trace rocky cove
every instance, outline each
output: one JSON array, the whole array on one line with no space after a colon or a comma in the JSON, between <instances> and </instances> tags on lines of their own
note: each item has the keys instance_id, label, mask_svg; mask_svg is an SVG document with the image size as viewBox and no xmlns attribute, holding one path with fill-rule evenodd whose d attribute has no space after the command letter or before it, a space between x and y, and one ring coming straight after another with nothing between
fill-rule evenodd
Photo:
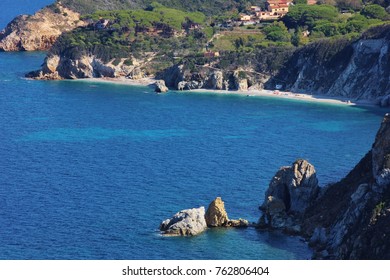
<instances>
[{"instance_id":1,"label":"rocky cove","mask_svg":"<svg viewBox=\"0 0 390 280\"><path fill-rule=\"evenodd\" d=\"M225 210L223 201L218 197L210 204L206 213L204 207L193 209L184 210L161 223L160 230L166 235L196 235L204 231L208 227L243 227L254 226L262 230L281 230L288 234L300 235L305 238L314 251L313 259L390 259L390 245L388 237L390 233L389 223L390 213L390 114L386 114L371 149L347 176L339 182L320 188L314 166L305 160L299 159L290 166L280 168L272 179L260 208L262 212L259 219L255 224L242 219L230 221Z\"/></svg>"},{"instance_id":2,"label":"rocky cove","mask_svg":"<svg viewBox=\"0 0 390 280\"><path fill-rule=\"evenodd\" d=\"M211 59L208 63L194 65L192 61L184 61L157 72L153 71L156 60L160 59L156 53L149 53L137 58L131 57L115 59L105 62L93 53L83 55L75 57L65 53L56 54L49 52L41 69L27 74L27 77L38 79L75 79L109 77L109 78L124 77L134 80L146 77L155 78L163 81L168 88L181 90L202 89L225 90L239 90L280 89L297 93L306 93L334 98L342 98L354 101L368 101L384 107L388 106L390 98L389 91L390 52L388 48L390 37L390 26L383 25L373 28L365 32L358 40L352 41L344 39L325 39L294 50L281 48L260 50L254 55L240 54L241 58L225 56ZM230 59L230 65L226 67L220 67L223 59ZM239 61L246 57L246 65Z\"/></svg>"}]
</instances>

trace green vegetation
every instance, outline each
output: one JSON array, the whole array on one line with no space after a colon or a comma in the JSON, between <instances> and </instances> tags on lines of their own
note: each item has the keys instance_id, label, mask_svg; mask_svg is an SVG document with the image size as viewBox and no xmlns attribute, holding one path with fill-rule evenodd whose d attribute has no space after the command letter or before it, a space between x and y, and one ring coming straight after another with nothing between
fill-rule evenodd
<instances>
[{"instance_id":1,"label":"green vegetation","mask_svg":"<svg viewBox=\"0 0 390 280\"><path fill-rule=\"evenodd\" d=\"M296 30L300 32L307 30L310 35L308 41L314 41L325 37L346 36L351 38L357 36L364 31L373 26L382 24L389 20L389 16L383 7L376 5L367 5L361 12L344 15L339 13L337 9L333 6L327 5L315 5L311 6L305 5L296 5L291 7L289 12L282 20L290 30ZM299 38L299 34L292 35L292 43L297 46L302 44Z\"/></svg>"},{"instance_id":2,"label":"green vegetation","mask_svg":"<svg viewBox=\"0 0 390 280\"><path fill-rule=\"evenodd\" d=\"M386 23L390 16L380 4L370 4L363 7L360 0L319 0L325 4L319 5L299 4L306 1L296 1L296 5L290 7L289 13L279 20L272 22L262 22L258 25L242 26L237 27L232 25L238 17L240 11L247 11L254 1L240 0L193 0L178 1L174 0L144 1L134 0L100 0L96 1L80 0L62 0L67 7L83 6L94 13L84 14L82 18L90 23L88 27L80 28L62 35L52 49L51 53L75 59L92 54L106 62L111 61L116 66L122 62L126 65L132 65L133 57L141 59L148 57L153 53L153 63L148 64L149 72L157 72L181 61L187 64L188 69L193 70L198 65L208 63L224 68L245 65L250 61L257 65L262 65L259 70L267 68L268 73L278 68L283 62L277 55L283 55L293 49L324 38L330 38L325 53L320 55L325 60L332 51L350 40L359 37L363 32L367 37L376 35L376 31L364 32L370 28ZM219 51L221 56L217 58L203 55L206 50ZM139 8L130 10L116 10L112 7ZM269 47L282 51L267 53ZM349 11L340 14L341 8ZM97 6L107 10L96 10ZM269 56L262 58L260 54Z\"/></svg>"},{"instance_id":3,"label":"green vegetation","mask_svg":"<svg viewBox=\"0 0 390 280\"><path fill-rule=\"evenodd\" d=\"M167 7L177 9L184 11L198 11L208 15L222 14L232 10L243 11L255 1L245 0L158 0L158 2ZM156 0L60 0L65 6L70 8L83 14L89 14L99 10L143 9L147 8Z\"/></svg>"},{"instance_id":4,"label":"green vegetation","mask_svg":"<svg viewBox=\"0 0 390 280\"><path fill-rule=\"evenodd\" d=\"M270 25L266 26L263 30L266 36L266 39L276 42L290 42L291 37L285 25L281 22L275 22Z\"/></svg>"},{"instance_id":5,"label":"green vegetation","mask_svg":"<svg viewBox=\"0 0 390 280\"><path fill-rule=\"evenodd\" d=\"M176 59L193 53L201 53L207 42L213 36L213 29L206 26L206 16L199 12L186 12L165 7L154 3L146 10L128 10L98 11L92 14L83 16L83 19L90 22L88 27L79 28L69 33L62 34L50 51L53 54L65 56L71 59L78 59L83 56L92 54L99 58L105 63L110 61L117 66L125 58L124 64L132 65L132 57L141 58L145 57L145 53L152 53L156 55L152 71L157 71L161 68L168 67L174 63Z\"/></svg>"},{"instance_id":6,"label":"green vegetation","mask_svg":"<svg viewBox=\"0 0 390 280\"><path fill-rule=\"evenodd\" d=\"M389 19L389 15L384 8L379 5L375 4L371 5L369 5L365 6L361 12L361 14L367 18L372 19L388 20Z\"/></svg>"}]
</instances>

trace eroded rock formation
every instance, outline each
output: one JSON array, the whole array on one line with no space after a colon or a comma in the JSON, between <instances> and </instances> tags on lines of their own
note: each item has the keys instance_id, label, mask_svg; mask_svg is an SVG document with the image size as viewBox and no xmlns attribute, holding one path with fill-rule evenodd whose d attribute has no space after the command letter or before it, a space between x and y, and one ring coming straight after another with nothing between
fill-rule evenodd
<instances>
[{"instance_id":1,"label":"eroded rock formation","mask_svg":"<svg viewBox=\"0 0 390 280\"><path fill-rule=\"evenodd\" d=\"M205 217L207 225L207 226L212 227L249 227L249 223L246 219L230 220L228 217L228 215L225 209L224 203L220 196L216 198L216 199L211 202L207 210Z\"/></svg>"},{"instance_id":2,"label":"eroded rock formation","mask_svg":"<svg viewBox=\"0 0 390 280\"><path fill-rule=\"evenodd\" d=\"M226 226L229 219L225 209L224 203L221 198L222 197L218 197L213 201L211 202L207 210L205 218L206 218L206 222L209 227L217 227Z\"/></svg>"},{"instance_id":3,"label":"eroded rock formation","mask_svg":"<svg viewBox=\"0 0 390 280\"><path fill-rule=\"evenodd\" d=\"M155 91L158 93L164 93L168 91L168 89L165 84L164 80L157 80L155 83Z\"/></svg>"},{"instance_id":4,"label":"eroded rock formation","mask_svg":"<svg viewBox=\"0 0 390 280\"><path fill-rule=\"evenodd\" d=\"M315 167L305 160L300 159L293 163L291 167L282 167L276 174L271 181L268 189L266 192L264 202L260 208L265 212L260 218L259 223L260 227L269 227L284 230L295 233L300 231L300 227L296 224L296 218L300 216L313 202L316 198L319 192L318 181L316 177Z\"/></svg>"},{"instance_id":5,"label":"eroded rock formation","mask_svg":"<svg viewBox=\"0 0 390 280\"><path fill-rule=\"evenodd\" d=\"M62 33L70 31L80 26L87 25L80 18L80 14L62 6L59 2L58 2L50 7L47 7L39 11L32 16L24 15L19 16L10 22L4 30L0 32L0 50L5 51L25 51L48 50Z\"/></svg>"}]
</instances>

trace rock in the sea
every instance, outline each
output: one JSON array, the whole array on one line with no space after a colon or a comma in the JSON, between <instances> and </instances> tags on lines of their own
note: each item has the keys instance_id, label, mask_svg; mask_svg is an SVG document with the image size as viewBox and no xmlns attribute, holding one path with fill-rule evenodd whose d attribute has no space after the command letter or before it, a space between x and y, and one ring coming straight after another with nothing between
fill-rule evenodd
<instances>
[{"instance_id":1,"label":"rock in the sea","mask_svg":"<svg viewBox=\"0 0 390 280\"><path fill-rule=\"evenodd\" d=\"M168 91L168 87L165 85L165 81L163 80L157 80L155 84L155 91L159 93L164 93Z\"/></svg>"},{"instance_id":2,"label":"rock in the sea","mask_svg":"<svg viewBox=\"0 0 390 280\"><path fill-rule=\"evenodd\" d=\"M228 227L238 227L236 228L248 227L249 225L249 221L241 218L237 219L239 220L228 220L227 224L225 225Z\"/></svg>"},{"instance_id":3,"label":"rock in the sea","mask_svg":"<svg viewBox=\"0 0 390 280\"><path fill-rule=\"evenodd\" d=\"M226 226L229 219L224 206L224 202L222 201L221 197L217 197L214 201L211 202L207 210L205 218L206 220L207 226L212 227L217 227Z\"/></svg>"},{"instance_id":4,"label":"rock in the sea","mask_svg":"<svg viewBox=\"0 0 390 280\"><path fill-rule=\"evenodd\" d=\"M319 190L318 182L315 169L308 161L300 159L300 160L295 161L291 167L282 167L273 178L265 195L265 199L263 207L266 207L270 196L281 200L284 204L287 212L292 212L303 213L317 197Z\"/></svg>"},{"instance_id":5,"label":"rock in the sea","mask_svg":"<svg viewBox=\"0 0 390 280\"><path fill-rule=\"evenodd\" d=\"M207 226L212 227L247 227L249 226L249 222L247 220L243 219L233 220L229 220L228 215L225 209L224 203L220 196L216 198L216 199L211 202L207 210L205 217L207 225Z\"/></svg>"},{"instance_id":6,"label":"rock in the sea","mask_svg":"<svg viewBox=\"0 0 390 280\"><path fill-rule=\"evenodd\" d=\"M201 233L207 229L207 226L205 218L205 207L196 208L183 210L177 213L170 219L163 221L160 226L160 229L164 235L177 236L192 236L197 235Z\"/></svg>"},{"instance_id":7,"label":"rock in the sea","mask_svg":"<svg viewBox=\"0 0 390 280\"><path fill-rule=\"evenodd\" d=\"M300 227L296 222L296 216L302 215L307 208L312 205L319 192L319 188L315 170L313 166L305 160L298 160L290 167L282 167L276 174L271 181L268 189L266 192L264 202L261 207L263 214L260 218L258 224L259 227L267 227L277 229L281 229L290 233L299 233Z\"/></svg>"}]
</instances>

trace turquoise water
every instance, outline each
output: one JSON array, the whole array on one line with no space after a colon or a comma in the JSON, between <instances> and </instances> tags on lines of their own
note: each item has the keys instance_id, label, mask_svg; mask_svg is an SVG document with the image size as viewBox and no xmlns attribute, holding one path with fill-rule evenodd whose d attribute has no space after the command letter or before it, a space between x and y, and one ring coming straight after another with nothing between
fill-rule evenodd
<instances>
[{"instance_id":1,"label":"turquoise water","mask_svg":"<svg viewBox=\"0 0 390 280\"><path fill-rule=\"evenodd\" d=\"M208 205L216 196L222 196L230 217L257 221L260 214L258 207L263 201L264 192L270 180L281 165L290 165L296 158L306 158L316 166L321 186L337 181L343 177L371 147L384 112L377 109L351 107L256 97L226 96L203 93L171 93L156 96L150 88L83 82L61 81L30 81L22 78L25 72L38 68L44 57L44 53L0 53L0 225L0 259L305 259L311 257L306 245L297 238L258 230L214 229L197 237L185 238L168 238L160 236L157 229L160 222L182 209Z\"/></svg>"}]
</instances>

